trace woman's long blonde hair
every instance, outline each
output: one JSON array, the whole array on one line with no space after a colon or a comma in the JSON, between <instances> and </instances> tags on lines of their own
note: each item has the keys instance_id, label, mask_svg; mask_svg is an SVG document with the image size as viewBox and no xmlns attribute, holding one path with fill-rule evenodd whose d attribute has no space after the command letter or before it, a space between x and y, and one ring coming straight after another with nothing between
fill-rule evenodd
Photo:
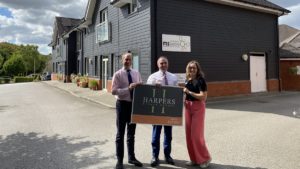
<instances>
[{"instance_id":1,"label":"woman's long blonde hair","mask_svg":"<svg viewBox=\"0 0 300 169\"><path fill-rule=\"evenodd\" d=\"M197 79L201 77L204 78L204 74L198 61L194 60L193 60L189 62L188 63L186 67L186 80L190 80L188 79L192 78L190 74L189 66L192 64L195 64L197 68L196 80Z\"/></svg>"}]
</instances>

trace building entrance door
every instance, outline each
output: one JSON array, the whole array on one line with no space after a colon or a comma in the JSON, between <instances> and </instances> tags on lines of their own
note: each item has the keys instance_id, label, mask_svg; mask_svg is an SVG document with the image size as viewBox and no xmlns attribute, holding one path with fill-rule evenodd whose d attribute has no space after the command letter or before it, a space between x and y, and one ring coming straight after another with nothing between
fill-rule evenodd
<instances>
[{"instance_id":1,"label":"building entrance door","mask_svg":"<svg viewBox=\"0 0 300 169\"><path fill-rule=\"evenodd\" d=\"M250 75L251 87L251 91L252 93L257 92L262 92L266 91L266 63L265 56L250 56Z\"/></svg>"}]
</instances>

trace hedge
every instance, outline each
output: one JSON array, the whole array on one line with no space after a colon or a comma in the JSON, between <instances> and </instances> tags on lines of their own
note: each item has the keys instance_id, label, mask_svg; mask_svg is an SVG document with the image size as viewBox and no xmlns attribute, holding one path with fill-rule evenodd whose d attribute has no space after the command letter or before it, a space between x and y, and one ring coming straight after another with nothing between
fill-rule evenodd
<instances>
[{"instance_id":1,"label":"hedge","mask_svg":"<svg viewBox=\"0 0 300 169\"><path fill-rule=\"evenodd\" d=\"M8 76L2 76L4 77L0 77L0 84L2 84L5 83L3 84L10 83L11 78Z\"/></svg>"},{"instance_id":2,"label":"hedge","mask_svg":"<svg viewBox=\"0 0 300 169\"><path fill-rule=\"evenodd\" d=\"M34 78L32 77L21 77L17 76L15 77L14 78L14 82L16 83L29 82L33 82Z\"/></svg>"}]
</instances>

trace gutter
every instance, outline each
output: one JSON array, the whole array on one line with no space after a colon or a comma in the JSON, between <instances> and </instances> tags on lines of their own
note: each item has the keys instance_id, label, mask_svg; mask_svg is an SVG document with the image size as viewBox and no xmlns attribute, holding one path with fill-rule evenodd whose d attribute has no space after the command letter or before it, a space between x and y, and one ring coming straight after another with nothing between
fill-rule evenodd
<instances>
[{"instance_id":1,"label":"gutter","mask_svg":"<svg viewBox=\"0 0 300 169\"><path fill-rule=\"evenodd\" d=\"M238 2L233 0L205 0L209 2L221 4L236 7L246 9L260 12L267 13L279 16L286 15L290 12L278 10L265 7L254 5L242 2Z\"/></svg>"}]
</instances>

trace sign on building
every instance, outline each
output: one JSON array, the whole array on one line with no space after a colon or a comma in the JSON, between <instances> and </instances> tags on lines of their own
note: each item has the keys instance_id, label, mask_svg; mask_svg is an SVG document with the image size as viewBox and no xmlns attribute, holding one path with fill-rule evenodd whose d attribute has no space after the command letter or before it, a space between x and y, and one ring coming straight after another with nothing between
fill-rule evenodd
<instances>
[{"instance_id":1,"label":"sign on building","mask_svg":"<svg viewBox=\"0 0 300 169\"><path fill-rule=\"evenodd\" d=\"M135 88L134 95L131 122L134 123L155 124L156 125L182 125L183 100L183 89L179 87L165 86L158 87L153 85L140 85Z\"/></svg>"},{"instance_id":2,"label":"sign on building","mask_svg":"<svg viewBox=\"0 0 300 169\"><path fill-rule=\"evenodd\" d=\"M162 34L162 51L180 52L191 52L191 37L189 36L174 35Z\"/></svg>"}]
</instances>

